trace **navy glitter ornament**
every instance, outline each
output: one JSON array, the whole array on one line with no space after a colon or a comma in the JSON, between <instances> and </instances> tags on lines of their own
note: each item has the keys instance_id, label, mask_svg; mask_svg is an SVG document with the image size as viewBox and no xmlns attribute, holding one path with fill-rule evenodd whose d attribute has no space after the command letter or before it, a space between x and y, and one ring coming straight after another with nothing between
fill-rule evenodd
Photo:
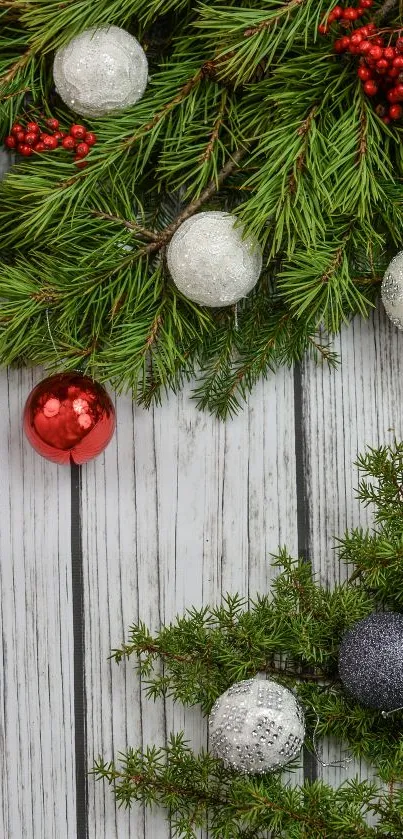
<instances>
[{"instance_id":1,"label":"navy glitter ornament","mask_svg":"<svg viewBox=\"0 0 403 839\"><path fill-rule=\"evenodd\" d=\"M390 711L403 707L403 614L387 612L385 613L374 613L353 625L343 637L339 653L339 674L345 688L351 695L363 705L381 710Z\"/></svg>"}]
</instances>

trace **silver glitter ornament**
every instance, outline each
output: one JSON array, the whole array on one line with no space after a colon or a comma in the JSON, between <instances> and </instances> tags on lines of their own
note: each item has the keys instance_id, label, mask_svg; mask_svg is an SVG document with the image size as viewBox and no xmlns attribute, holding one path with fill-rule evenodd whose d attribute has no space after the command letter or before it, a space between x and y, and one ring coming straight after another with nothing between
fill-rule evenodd
<instances>
[{"instance_id":1,"label":"silver glitter ornament","mask_svg":"<svg viewBox=\"0 0 403 839\"><path fill-rule=\"evenodd\" d=\"M57 51L54 59L53 72L56 89L62 100L75 112L84 116L99 117L115 111L124 109L138 101L142 96L147 85L148 73L148 62L142 47L134 37L124 30L115 26L103 28L91 28L74 37L68 44Z\"/></svg>"},{"instance_id":2,"label":"silver glitter ornament","mask_svg":"<svg viewBox=\"0 0 403 839\"><path fill-rule=\"evenodd\" d=\"M243 226L235 226L236 219L229 212L209 211L200 213L184 221L172 238L167 250L167 261L170 274L178 289L187 297L198 304L213 307L227 306L233 304L250 292L258 280L262 266L262 253L258 242L251 236L243 237Z\"/></svg>"},{"instance_id":3,"label":"silver glitter ornament","mask_svg":"<svg viewBox=\"0 0 403 839\"><path fill-rule=\"evenodd\" d=\"M353 625L343 637L339 654L339 671L340 677L347 691L362 704L369 707L387 711L402 707L403 703L403 614L388 612L386 613L375 613Z\"/></svg>"},{"instance_id":4,"label":"silver glitter ornament","mask_svg":"<svg viewBox=\"0 0 403 839\"><path fill-rule=\"evenodd\" d=\"M305 732L304 715L301 706L291 691L272 680L250 679L236 683L220 696L213 707L209 719L210 751L215 756L222 759L226 765L246 774L264 773L280 769L298 755L303 743Z\"/></svg>"},{"instance_id":5,"label":"silver glitter ornament","mask_svg":"<svg viewBox=\"0 0 403 839\"><path fill-rule=\"evenodd\" d=\"M385 273L381 288L381 293L382 299L387 315L395 326L402 330L403 328L403 251L400 251L391 261Z\"/></svg>"}]
</instances>

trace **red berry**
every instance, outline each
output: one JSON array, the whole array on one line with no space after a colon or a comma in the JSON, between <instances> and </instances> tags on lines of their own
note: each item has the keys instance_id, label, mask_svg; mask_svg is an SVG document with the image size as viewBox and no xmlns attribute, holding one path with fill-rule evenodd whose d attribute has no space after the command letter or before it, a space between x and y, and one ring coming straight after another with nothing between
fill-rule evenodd
<instances>
[{"instance_id":1,"label":"red berry","mask_svg":"<svg viewBox=\"0 0 403 839\"><path fill-rule=\"evenodd\" d=\"M76 150L76 158L81 158L85 157L88 153L90 148L88 144L86 142L82 142L77 145Z\"/></svg>"},{"instance_id":2,"label":"red berry","mask_svg":"<svg viewBox=\"0 0 403 839\"><path fill-rule=\"evenodd\" d=\"M336 39L336 40L333 45L334 51L337 53L341 53L345 51L345 47L344 47L342 42L343 40L341 37L340 39ZM88 142L87 137L88 139L88 133L85 138Z\"/></svg>"},{"instance_id":3,"label":"red berry","mask_svg":"<svg viewBox=\"0 0 403 839\"><path fill-rule=\"evenodd\" d=\"M32 154L33 150L30 146L25 143L19 143L17 147L18 152L22 155L25 156L29 156Z\"/></svg>"},{"instance_id":4,"label":"red berry","mask_svg":"<svg viewBox=\"0 0 403 839\"><path fill-rule=\"evenodd\" d=\"M17 142L16 138L11 135L9 135L5 138L4 143L7 148L12 149L16 147L17 143Z\"/></svg>"},{"instance_id":5,"label":"red berry","mask_svg":"<svg viewBox=\"0 0 403 839\"><path fill-rule=\"evenodd\" d=\"M328 26L324 24L320 24L318 27L318 32L322 35L326 35L328 32ZM75 136L74 134L73 136Z\"/></svg>"},{"instance_id":6,"label":"red berry","mask_svg":"<svg viewBox=\"0 0 403 839\"><path fill-rule=\"evenodd\" d=\"M399 68L399 69L403 67L403 55L397 55L393 60L393 66Z\"/></svg>"},{"instance_id":7,"label":"red berry","mask_svg":"<svg viewBox=\"0 0 403 839\"><path fill-rule=\"evenodd\" d=\"M391 119L388 115L382 117L382 121L386 124L390 124L391 120Z\"/></svg>"},{"instance_id":8,"label":"red berry","mask_svg":"<svg viewBox=\"0 0 403 839\"><path fill-rule=\"evenodd\" d=\"M88 164L88 161L83 160L76 156L75 155L74 161L75 159L76 166L81 169L85 168Z\"/></svg>"},{"instance_id":9,"label":"red berry","mask_svg":"<svg viewBox=\"0 0 403 839\"><path fill-rule=\"evenodd\" d=\"M367 38L370 33L370 29L368 25L360 28L360 30L359 30L363 36L363 37Z\"/></svg>"},{"instance_id":10,"label":"red berry","mask_svg":"<svg viewBox=\"0 0 403 839\"><path fill-rule=\"evenodd\" d=\"M334 20L341 18L343 15L343 9L341 6L337 5L333 8L333 9L331 13L333 17Z\"/></svg>"},{"instance_id":11,"label":"red berry","mask_svg":"<svg viewBox=\"0 0 403 839\"><path fill-rule=\"evenodd\" d=\"M387 94L387 98L389 102L394 103L398 101L398 99L396 91L396 87L393 87L388 90Z\"/></svg>"},{"instance_id":12,"label":"red berry","mask_svg":"<svg viewBox=\"0 0 403 839\"><path fill-rule=\"evenodd\" d=\"M34 151L41 152L45 150L45 146L43 142L39 141L34 147Z\"/></svg>"},{"instance_id":13,"label":"red berry","mask_svg":"<svg viewBox=\"0 0 403 839\"><path fill-rule=\"evenodd\" d=\"M359 2L359 6L363 9L367 9L373 6L373 0L360 0Z\"/></svg>"},{"instance_id":14,"label":"red berry","mask_svg":"<svg viewBox=\"0 0 403 839\"><path fill-rule=\"evenodd\" d=\"M73 136L67 135L69 136L65 136L62 140L62 147L68 150L74 150L76 146L76 142Z\"/></svg>"},{"instance_id":15,"label":"red berry","mask_svg":"<svg viewBox=\"0 0 403 839\"><path fill-rule=\"evenodd\" d=\"M24 132L24 128L21 124L17 123L16 123L12 126L11 131L11 135L16 136L18 133L23 132Z\"/></svg>"},{"instance_id":16,"label":"red berry","mask_svg":"<svg viewBox=\"0 0 403 839\"><path fill-rule=\"evenodd\" d=\"M357 31L351 35L351 43L356 45L361 43L361 42L363 39L363 37L361 33Z\"/></svg>"},{"instance_id":17,"label":"red berry","mask_svg":"<svg viewBox=\"0 0 403 839\"><path fill-rule=\"evenodd\" d=\"M84 140L85 136L87 132L85 126L78 124L73 124L70 129L70 135L76 139L77 140Z\"/></svg>"},{"instance_id":18,"label":"red berry","mask_svg":"<svg viewBox=\"0 0 403 839\"><path fill-rule=\"evenodd\" d=\"M347 8L343 10L343 14L342 16L344 20L352 21L357 20L360 15L359 10L352 7L347 7Z\"/></svg>"},{"instance_id":19,"label":"red berry","mask_svg":"<svg viewBox=\"0 0 403 839\"><path fill-rule=\"evenodd\" d=\"M40 126L35 122L28 122L26 128L26 132L29 133L39 134L40 132Z\"/></svg>"},{"instance_id":20,"label":"red berry","mask_svg":"<svg viewBox=\"0 0 403 839\"><path fill-rule=\"evenodd\" d=\"M398 83L394 88L397 99L397 101L403 101L403 85L402 83Z\"/></svg>"},{"instance_id":21,"label":"red berry","mask_svg":"<svg viewBox=\"0 0 403 839\"><path fill-rule=\"evenodd\" d=\"M372 48L372 44L369 40L365 39L361 41L359 50L361 54L367 54Z\"/></svg>"},{"instance_id":22,"label":"red berry","mask_svg":"<svg viewBox=\"0 0 403 839\"><path fill-rule=\"evenodd\" d=\"M398 77L400 73L400 72L399 68L395 67L393 67L389 69L387 74L388 78L393 79Z\"/></svg>"},{"instance_id":23,"label":"red berry","mask_svg":"<svg viewBox=\"0 0 403 839\"><path fill-rule=\"evenodd\" d=\"M383 47L384 45L384 41L382 37L378 36L374 38L373 39L372 41L373 45Z\"/></svg>"},{"instance_id":24,"label":"red berry","mask_svg":"<svg viewBox=\"0 0 403 839\"><path fill-rule=\"evenodd\" d=\"M393 104L389 109L389 115L392 120L398 120L402 117L403 111L402 107L397 104Z\"/></svg>"},{"instance_id":25,"label":"red berry","mask_svg":"<svg viewBox=\"0 0 403 839\"><path fill-rule=\"evenodd\" d=\"M14 136L15 136L18 143L24 143L26 135L25 131L24 130L16 132Z\"/></svg>"},{"instance_id":26,"label":"red berry","mask_svg":"<svg viewBox=\"0 0 403 839\"><path fill-rule=\"evenodd\" d=\"M92 146L96 144L97 140L95 133L91 132L87 132L84 139L88 146Z\"/></svg>"},{"instance_id":27,"label":"red berry","mask_svg":"<svg viewBox=\"0 0 403 839\"><path fill-rule=\"evenodd\" d=\"M357 73L359 78L363 81L367 81L372 78L372 74L371 70L367 67L363 65L358 68L358 69Z\"/></svg>"},{"instance_id":28,"label":"red berry","mask_svg":"<svg viewBox=\"0 0 403 839\"><path fill-rule=\"evenodd\" d=\"M45 135L42 141L44 146L46 150L53 150L57 147L58 143L57 139L53 136L49 135Z\"/></svg>"},{"instance_id":29,"label":"red berry","mask_svg":"<svg viewBox=\"0 0 403 839\"><path fill-rule=\"evenodd\" d=\"M353 42L350 46L349 50L350 54L355 55L359 54L360 52L360 45L358 44L353 44Z\"/></svg>"},{"instance_id":30,"label":"red berry","mask_svg":"<svg viewBox=\"0 0 403 839\"><path fill-rule=\"evenodd\" d=\"M38 135L35 133L26 131L28 132L25 135L25 143L30 146L33 146L37 143L38 139Z\"/></svg>"},{"instance_id":31,"label":"red berry","mask_svg":"<svg viewBox=\"0 0 403 839\"><path fill-rule=\"evenodd\" d=\"M376 61L377 61L383 57L383 51L381 47L379 46L373 46L369 52L368 54L370 58L371 58Z\"/></svg>"},{"instance_id":32,"label":"red berry","mask_svg":"<svg viewBox=\"0 0 403 839\"><path fill-rule=\"evenodd\" d=\"M59 143L60 139L61 141L65 135L64 132L56 131L55 131L53 135L54 139L56 139Z\"/></svg>"},{"instance_id":33,"label":"red berry","mask_svg":"<svg viewBox=\"0 0 403 839\"><path fill-rule=\"evenodd\" d=\"M389 46L384 49L384 58L388 60L389 61L393 61L396 55L396 51L395 51L394 47Z\"/></svg>"},{"instance_id":34,"label":"red berry","mask_svg":"<svg viewBox=\"0 0 403 839\"><path fill-rule=\"evenodd\" d=\"M389 65L385 58L381 58L380 60L376 62L376 69L379 74L385 74L387 70Z\"/></svg>"},{"instance_id":35,"label":"red berry","mask_svg":"<svg viewBox=\"0 0 403 839\"><path fill-rule=\"evenodd\" d=\"M56 131L59 127L59 121L55 118L49 118L45 120L46 125L51 129Z\"/></svg>"},{"instance_id":36,"label":"red berry","mask_svg":"<svg viewBox=\"0 0 403 839\"><path fill-rule=\"evenodd\" d=\"M363 86L364 92L369 96L374 96L377 94L378 90L378 86L376 82L374 80L370 79L370 80L366 81Z\"/></svg>"}]
</instances>

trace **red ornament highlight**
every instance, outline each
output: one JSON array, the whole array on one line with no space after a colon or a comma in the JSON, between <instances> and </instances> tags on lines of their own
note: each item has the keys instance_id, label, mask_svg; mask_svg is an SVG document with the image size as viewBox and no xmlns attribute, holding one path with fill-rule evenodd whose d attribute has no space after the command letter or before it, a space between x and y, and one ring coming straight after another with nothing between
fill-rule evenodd
<instances>
[{"instance_id":1,"label":"red ornament highlight","mask_svg":"<svg viewBox=\"0 0 403 839\"><path fill-rule=\"evenodd\" d=\"M115 427L115 410L110 398L106 391L101 385L90 378L77 373L65 373L52 376L39 383L31 392L25 405L23 421L24 431L31 445L37 453L56 464L83 464L96 457L104 450L112 438Z\"/></svg>"}]
</instances>

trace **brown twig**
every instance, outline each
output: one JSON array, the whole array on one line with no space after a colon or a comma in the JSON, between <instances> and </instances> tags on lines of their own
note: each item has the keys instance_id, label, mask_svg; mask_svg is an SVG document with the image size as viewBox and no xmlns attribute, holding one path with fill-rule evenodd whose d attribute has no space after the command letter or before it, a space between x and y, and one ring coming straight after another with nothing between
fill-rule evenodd
<instances>
[{"instance_id":1,"label":"brown twig","mask_svg":"<svg viewBox=\"0 0 403 839\"><path fill-rule=\"evenodd\" d=\"M138 234L139 235L152 241L156 241L158 237L157 234L135 223L117 216L100 211L92 210L91 215L107 220L118 223L124 226L128 229Z\"/></svg>"},{"instance_id":2,"label":"brown twig","mask_svg":"<svg viewBox=\"0 0 403 839\"><path fill-rule=\"evenodd\" d=\"M244 37L250 37L266 29L276 26L283 16L289 14L293 9L293 8L303 4L306 0L289 0L280 10L278 14L273 18L263 21L257 26L246 29L243 33Z\"/></svg>"},{"instance_id":3,"label":"brown twig","mask_svg":"<svg viewBox=\"0 0 403 839\"><path fill-rule=\"evenodd\" d=\"M380 22L387 17L387 16L398 4L400 0L385 0L384 4L380 8L376 16L377 21Z\"/></svg>"},{"instance_id":4,"label":"brown twig","mask_svg":"<svg viewBox=\"0 0 403 839\"><path fill-rule=\"evenodd\" d=\"M155 242L152 242L144 248L146 253L151 254L158 251L168 243L181 224L197 212L203 204L207 202L219 189L228 176L235 171L247 150L243 148L235 151L231 158L225 164L217 175L202 192L198 198L189 203L173 222L160 232Z\"/></svg>"},{"instance_id":5,"label":"brown twig","mask_svg":"<svg viewBox=\"0 0 403 839\"><path fill-rule=\"evenodd\" d=\"M15 76L28 62L32 54L32 48L29 48L20 58L19 60L14 63L10 69L4 75L0 77L0 83L6 85L12 81Z\"/></svg>"}]
</instances>

